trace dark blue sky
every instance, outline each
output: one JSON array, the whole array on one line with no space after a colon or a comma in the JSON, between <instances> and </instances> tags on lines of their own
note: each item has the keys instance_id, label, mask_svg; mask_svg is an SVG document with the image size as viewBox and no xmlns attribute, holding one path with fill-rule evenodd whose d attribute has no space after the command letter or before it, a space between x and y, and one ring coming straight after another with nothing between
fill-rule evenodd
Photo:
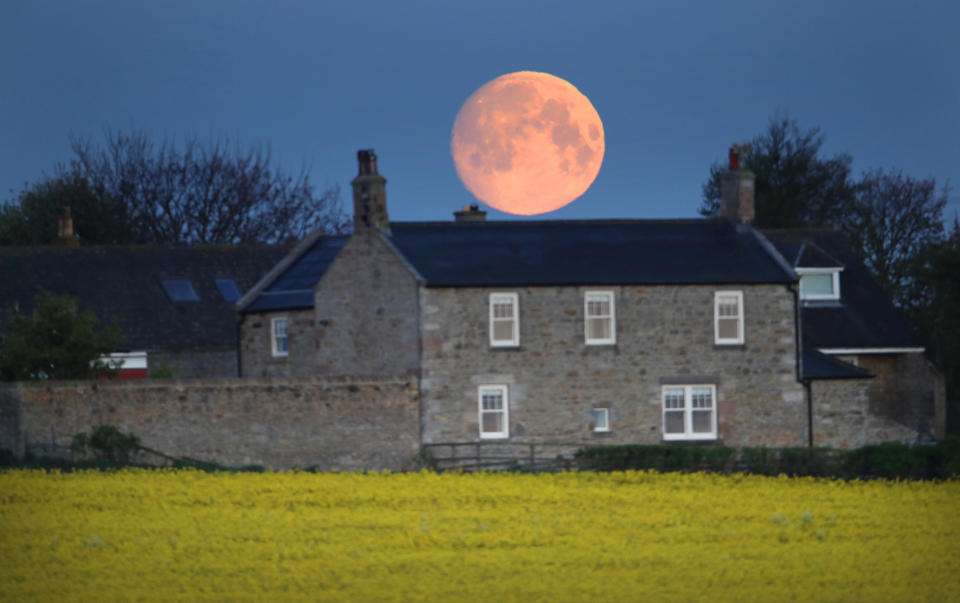
<instances>
[{"instance_id":1,"label":"dark blue sky","mask_svg":"<svg viewBox=\"0 0 960 603\"><path fill-rule=\"evenodd\" d=\"M70 156L68 135L100 137L104 127L143 130L153 137L226 136L243 146L269 144L276 159L291 172L307 165L315 185L340 183L349 207L349 182L356 173L356 149L375 147L388 183L389 212L394 220L447 220L460 205L474 201L458 180L449 152L450 129L461 105L476 88L501 74L521 70L544 71L566 79L592 100L604 123L607 152L598 178L585 195L550 218L694 217L710 163L724 157L729 144L760 134L776 111L787 112L804 127L820 126L827 136L826 153L849 152L856 172L875 167L900 167L909 175L960 184L960 2L925 2L662 2L547 1L421 2L88 1L4 0L0 5L0 190L4 199ZM960 196L953 191L948 215L960 212Z\"/></svg>"}]
</instances>

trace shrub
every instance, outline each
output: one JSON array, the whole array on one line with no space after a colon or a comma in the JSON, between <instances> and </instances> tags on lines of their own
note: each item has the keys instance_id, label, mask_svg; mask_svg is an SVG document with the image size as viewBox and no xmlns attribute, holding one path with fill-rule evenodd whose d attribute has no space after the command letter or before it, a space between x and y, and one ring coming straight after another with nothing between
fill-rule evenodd
<instances>
[{"instance_id":1,"label":"shrub","mask_svg":"<svg viewBox=\"0 0 960 603\"><path fill-rule=\"evenodd\" d=\"M100 425L93 430L89 436L85 433L79 433L75 435L71 444L71 450L82 459L90 456L99 461L109 461L121 464L128 464L140 446L139 438L131 434L124 434L117 427L110 425Z\"/></svg>"}]
</instances>

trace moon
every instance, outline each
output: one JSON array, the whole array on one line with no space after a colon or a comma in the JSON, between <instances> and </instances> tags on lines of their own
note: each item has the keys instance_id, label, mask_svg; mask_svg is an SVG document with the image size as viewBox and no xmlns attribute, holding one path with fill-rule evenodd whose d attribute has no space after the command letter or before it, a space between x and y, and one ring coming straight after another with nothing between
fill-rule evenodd
<instances>
[{"instance_id":1,"label":"moon","mask_svg":"<svg viewBox=\"0 0 960 603\"><path fill-rule=\"evenodd\" d=\"M473 195L491 207L507 213L522 215L543 214L564 207L585 193L597 176L604 156L605 142L602 121L589 99L566 80L546 73L523 71L503 75L485 84L470 96L457 114L451 137L451 151L458 175L465 186Z\"/></svg>"}]
</instances>

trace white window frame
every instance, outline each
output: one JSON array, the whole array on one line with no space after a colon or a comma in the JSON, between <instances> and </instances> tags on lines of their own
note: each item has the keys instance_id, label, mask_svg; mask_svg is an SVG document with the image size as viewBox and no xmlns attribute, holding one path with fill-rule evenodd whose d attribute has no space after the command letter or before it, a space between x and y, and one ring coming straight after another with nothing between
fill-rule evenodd
<instances>
[{"instance_id":1,"label":"white window frame","mask_svg":"<svg viewBox=\"0 0 960 603\"><path fill-rule=\"evenodd\" d=\"M289 354L289 319L285 316L271 318L271 326L270 330L271 338L271 349L273 357L287 357ZM281 350L280 345L281 338L278 335L278 326L281 322L285 325L284 330L284 334L282 338L285 342L285 349Z\"/></svg>"},{"instance_id":2,"label":"white window frame","mask_svg":"<svg viewBox=\"0 0 960 603\"><path fill-rule=\"evenodd\" d=\"M662 410L662 433L664 441L717 440L718 407L716 386L712 384L700 384L690 385L673 384L662 386L661 402ZM709 389L711 393L711 432L695 432L693 430L693 411L697 409L692 408L692 393L694 389ZM677 409L668 409L666 401L668 391L676 389L682 389L684 393L684 405L683 409L684 429L683 433L668 433L666 429L667 411L676 412Z\"/></svg>"},{"instance_id":3,"label":"white window frame","mask_svg":"<svg viewBox=\"0 0 960 603\"><path fill-rule=\"evenodd\" d=\"M616 344L616 321L615 298L614 291L591 290L584 292L584 339L586 345L609 345ZM610 312L609 316L610 326L610 338L590 338L588 325L590 319L604 318L604 315L591 316L589 312L589 304L591 297L595 298L602 297L609 302Z\"/></svg>"},{"instance_id":4,"label":"white window frame","mask_svg":"<svg viewBox=\"0 0 960 603\"><path fill-rule=\"evenodd\" d=\"M479 422L478 431L480 439L505 439L509 437L509 406L508 389L507 385L494 384L496 385L482 385L478 387L478 416ZM495 432L484 432L484 415L492 413L502 414L502 430ZM499 394L502 400L502 408L486 410L483 407L483 395L493 393Z\"/></svg>"},{"instance_id":5,"label":"white window frame","mask_svg":"<svg viewBox=\"0 0 960 603\"><path fill-rule=\"evenodd\" d=\"M607 433L611 431L610 420L610 412L609 408L603 407L593 407L591 414L591 420L597 413L601 413L604 417L604 424L602 427L594 420L592 420L594 433Z\"/></svg>"},{"instance_id":6,"label":"white window frame","mask_svg":"<svg viewBox=\"0 0 960 603\"><path fill-rule=\"evenodd\" d=\"M796 268L795 270L802 280L804 275L822 275L827 274L832 275L832 282L833 294L804 294L801 283L800 288L801 300L840 300L840 283L839 276L842 268Z\"/></svg>"},{"instance_id":7,"label":"white window frame","mask_svg":"<svg viewBox=\"0 0 960 603\"><path fill-rule=\"evenodd\" d=\"M714 319L715 345L739 345L745 343L745 314L743 302L743 295L742 291L716 291L714 295ZM720 323L721 319L730 320L734 318L737 320L737 335L733 338L722 338L720 334ZM720 315L721 300L726 299L735 298L737 302L738 314L734 317Z\"/></svg>"},{"instance_id":8,"label":"white window frame","mask_svg":"<svg viewBox=\"0 0 960 603\"><path fill-rule=\"evenodd\" d=\"M489 338L491 347L515 347L519 346L519 306L517 293L503 292L495 292L490 294L489 299ZM509 299L512 305L512 318L507 319L495 317L495 300L500 300ZM508 340L499 340L495 339L494 326L495 322L509 322L512 326L512 337Z\"/></svg>"}]
</instances>

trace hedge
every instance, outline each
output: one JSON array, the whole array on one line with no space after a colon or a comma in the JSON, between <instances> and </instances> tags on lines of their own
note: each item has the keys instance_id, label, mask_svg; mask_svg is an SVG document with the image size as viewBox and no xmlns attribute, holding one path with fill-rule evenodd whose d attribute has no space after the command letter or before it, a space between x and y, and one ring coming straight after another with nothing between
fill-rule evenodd
<instances>
[{"instance_id":1,"label":"hedge","mask_svg":"<svg viewBox=\"0 0 960 603\"><path fill-rule=\"evenodd\" d=\"M887 443L867 446L852 450L801 447L781 448L734 448L730 447L674 444L670 445L633 445L584 447L575 453L576 464L584 470L611 471L634 469L652 469L662 471L684 471L743 472L752 474L827 477L850 479L861 478L944 479L960 475L960 438L950 437L934 444L914 445Z\"/></svg>"}]
</instances>

